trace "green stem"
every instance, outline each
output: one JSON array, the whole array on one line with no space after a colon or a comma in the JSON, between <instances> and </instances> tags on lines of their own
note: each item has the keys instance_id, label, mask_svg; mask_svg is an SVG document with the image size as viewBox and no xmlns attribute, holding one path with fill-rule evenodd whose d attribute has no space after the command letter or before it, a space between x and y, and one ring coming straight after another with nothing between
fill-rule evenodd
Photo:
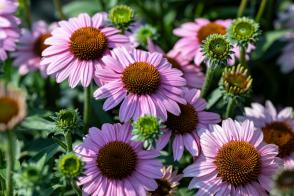
<instances>
[{"instance_id":1,"label":"green stem","mask_svg":"<svg viewBox=\"0 0 294 196\"><path fill-rule=\"evenodd\" d=\"M247 0L242 0L240 4L238 12L237 17L239 17L243 16L243 14L248 2Z\"/></svg>"},{"instance_id":2,"label":"green stem","mask_svg":"<svg viewBox=\"0 0 294 196\"><path fill-rule=\"evenodd\" d=\"M71 185L77 194L78 196L82 196L82 194L81 190L77 185L74 179L71 180Z\"/></svg>"},{"instance_id":3,"label":"green stem","mask_svg":"<svg viewBox=\"0 0 294 196\"><path fill-rule=\"evenodd\" d=\"M14 155L14 151L13 149L15 145L14 134L13 136L13 131L9 130L6 131L7 135L7 168L6 185L6 196L13 196L13 179L14 163L14 159L15 159Z\"/></svg>"},{"instance_id":4,"label":"green stem","mask_svg":"<svg viewBox=\"0 0 294 196\"><path fill-rule=\"evenodd\" d=\"M24 10L25 14L25 18L28 28L31 29L32 25L32 20L30 8L30 0L19 0L20 2L21 5L22 3Z\"/></svg>"},{"instance_id":5,"label":"green stem","mask_svg":"<svg viewBox=\"0 0 294 196\"><path fill-rule=\"evenodd\" d=\"M201 91L201 97L204 97L202 98L206 97L210 89L211 84L213 81L214 76L214 72L215 68L211 67L208 67L206 74L205 80Z\"/></svg>"},{"instance_id":6,"label":"green stem","mask_svg":"<svg viewBox=\"0 0 294 196\"><path fill-rule=\"evenodd\" d=\"M228 103L227 106L225 114L225 119L231 117L233 117L235 108L236 106L235 100L234 98L230 98Z\"/></svg>"},{"instance_id":7,"label":"green stem","mask_svg":"<svg viewBox=\"0 0 294 196\"><path fill-rule=\"evenodd\" d=\"M67 148L67 152L71 152L72 150L72 135L70 131L68 131L65 133L65 137Z\"/></svg>"},{"instance_id":8,"label":"green stem","mask_svg":"<svg viewBox=\"0 0 294 196\"><path fill-rule=\"evenodd\" d=\"M54 4L58 18L62 19L62 20L66 19L66 18L63 12L61 0L54 0Z\"/></svg>"},{"instance_id":9,"label":"green stem","mask_svg":"<svg viewBox=\"0 0 294 196\"><path fill-rule=\"evenodd\" d=\"M259 23L264 11L266 6L267 0L262 0L257 14L255 19L257 23L258 22Z\"/></svg>"},{"instance_id":10,"label":"green stem","mask_svg":"<svg viewBox=\"0 0 294 196\"><path fill-rule=\"evenodd\" d=\"M84 132L87 133L88 131L89 126L89 122L91 106L90 101L91 103L90 97L91 99L91 84L89 87L85 88L84 89L84 111L83 115L84 125Z\"/></svg>"},{"instance_id":11,"label":"green stem","mask_svg":"<svg viewBox=\"0 0 294 196\"><path fill-rule=\"evenodd\" d=\"M246 67L246 50L244 46L241 46L240 49L240 64L245 67Z\"/></svg>"}]
</instances>

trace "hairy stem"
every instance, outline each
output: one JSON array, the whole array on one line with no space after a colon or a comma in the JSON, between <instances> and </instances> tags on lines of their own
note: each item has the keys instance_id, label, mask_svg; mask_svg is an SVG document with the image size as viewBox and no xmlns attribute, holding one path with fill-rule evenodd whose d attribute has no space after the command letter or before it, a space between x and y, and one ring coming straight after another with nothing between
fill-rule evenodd
<instances>
[{"instance_id":1,"label":"hairy stem","mask_svg":"<svg viewBox=\"0 0 294 196\"><path fill-rule=\"evenodd\" d=\"M238 12L237 17L239 17L243 16L243 14L248 2L247 0L242 0L240 4Z\"/></svg>"}]
</instances>

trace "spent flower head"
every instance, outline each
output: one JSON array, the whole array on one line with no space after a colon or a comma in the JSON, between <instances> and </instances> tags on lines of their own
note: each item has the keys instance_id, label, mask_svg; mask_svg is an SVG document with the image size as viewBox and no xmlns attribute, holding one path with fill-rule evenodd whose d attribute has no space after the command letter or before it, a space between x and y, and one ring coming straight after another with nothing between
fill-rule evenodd
<instances>
[{"instance_id":1,"label":"spent flower head","mask_svg":"<svg viewBox=\"0 0 294 196\"><path fill-rule=\"evenodd\" d=\"M123 31L127 30L129 26L133 21L134 17L134 11L131 7L124 5L115 5L109 12L109 18L113 25L117 28Z\"/></svg>"},{"instance_id":2,"label":"spent flower head","mask_svg":"<svg viewBox=\"0 0 294 196\"><path fill-rule=\"evenodd\" d=\"M288 169L290 168L285 168L287 169L283 169L278 172L277 173L274 177L274 184L273 188L270 193L270 195L277 196L281 196L279 195L286 196L290 196L294 195L294 168Z\"/></svg>"},{"instance_id":3,"label":"spent flower head","mask_svg":"<svg viewBox=\"0 0 294 196\"><path fill-rule=\"evenodd\" d=\"M57 160L56 167L57 172L58 170L58 175L62 177L69 178L75 178L79 176L82 173L83 169L83 164L81 160L78 156L73 153L69 153L64 155L63 155Z\"/></svg>"},{"instance_id":4,"label":"spent flower head","mask_svg":"<svg viewBox=\"0 0 294 196\"><path fill-rule=\"evenodd\" d=\"M231 58L232 50L232 46L230 42L227 38L226 36L218 34L211 34L213 35L209 35L203 42L202 46L202 52L204 53L205 57L205 58L208 62L210 66L227 65L228 60Z\"/></svg>"},{"instance_id":5,"label":"spent flower head","mask_svg":"<svg viewBox=\"0 0 294 196\"><path fill-rule=\"evenodd\" d=\"M224 91L228 94L235 96L243 95L247 93L250 93L252 85L252 78L250 74L248 73L248 69L243 66L239 64L240 65L225 68L222 75L221 85Z\"/></svg>"},{"instance_id":6,"label":"spent flower head","mask_svg":"<svg viewBox=\"0 0 294 196\"><path fill-rule=\"evenodd\" d=\"M133 123L133 127L132 134L133 135L132 140L139 141L143 141L144 143L144 147L147 149L149 149L155 146L156 142L157 139L163 134L162 130L165 126L162 123L160 119L159 121L156 117L152 116L146 115L142 117L141 117L136 121Z\"/></svg>"},{"instance_id":7,"label":"spent flower head","mask_svg":"<svg viewBox=\"0 0 294 196\"><path fill-rule=\"evenodd\" d=\"M240 46L247 47L250 43L253 44L256 42L260 34L259 24L254 21L254 20L247 17L243 17L235 19L231 25L228 30L228 36L230 40Z\"/></svg>"},{"instance_id":8,"label":"spent flower head","mask_svg":"<svg viewBox=\"0 0 294 196\"><path fill-rule=\"evenodd\" d=\"M55 122L57 130L57 131L66 132L71 131L69 132L74 132L78 130L82 125L82 121L78 111L74 109L66 108L68 109L63 109L58 112L55 113L55 116L52 117Z\"/></svg>"}]
</instances>

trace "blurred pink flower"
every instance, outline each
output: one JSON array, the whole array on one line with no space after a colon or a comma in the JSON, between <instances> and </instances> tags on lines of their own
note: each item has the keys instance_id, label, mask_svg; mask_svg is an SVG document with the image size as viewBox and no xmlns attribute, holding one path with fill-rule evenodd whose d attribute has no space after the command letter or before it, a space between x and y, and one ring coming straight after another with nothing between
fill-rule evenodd
<instances>
[{"instance_id":1,"label":"blurred pink flower","mask_svg":"<svg viewBox=\"0 0 294 196\"><path fill-rule=\"evenodd\" d=\"M158 46L154 44L152 40L148 40L148 50L151 52L158 52L164 54L167 59L174 69L175 68L176 68L183 72L183 77L186 79L187 83L187 87L201 89L205 79L205 76L201 70L201 67L192 63L188 60L183 57L180 52L173 49L166 53Z\"/></svg>"},{"instance_id":2,"label":"blurred pink flower","mask_svg":"<svg viewBox=\"0 0 294 196\"><path fill-rule=\"evenodd\" d=\"M22 34L19 40L18 46L16 47L16 51L11 55L15 58L13 64L13 65L19 68L19 74L24 75L31 71L38 70L40 70L42 74L45 78L46 74L46 65L40 65L42 51L46 49L49 46L44 44L44 42L47 38L51 36L51 34L48 25L43 21L38 21L34 23L32 27L32 31L31 31L27 29L23 29Z\"/></svg>"},{"instance_id":3,"label":"blurred pink flower","mask_svg":"<svg viewBox=\"0 0 294 196\"><path fill-rule=\"evenodd\" d=\"M276 109L270 101L267 101L264 106L258 103L252 103L251 108L246 106L245 111L245 118L253 121L256 128L263 132L264 136L264 142L270 144L276 144L279 148L279 157L283 159L285 167L294 167L294 121L292 115L293 110L290 106L285 108L278 113Z\"/></svg>"},{"instance_id":4,"label":"blurred pink flower","mask_svg":"<svg viewBox=\"0 0 294 196\"><path fill-rule=\"evenodd\" d=\"M16 43L19 37L20 32L18 28L19 23L20 25L20 20L16 17L14 15L17 9L18 4L16 1L12 0L0 0L0 60L3 61L7 59L8 57L7 52L10 51L14 51L16 46Z\"/></svg>"}]
</instances>

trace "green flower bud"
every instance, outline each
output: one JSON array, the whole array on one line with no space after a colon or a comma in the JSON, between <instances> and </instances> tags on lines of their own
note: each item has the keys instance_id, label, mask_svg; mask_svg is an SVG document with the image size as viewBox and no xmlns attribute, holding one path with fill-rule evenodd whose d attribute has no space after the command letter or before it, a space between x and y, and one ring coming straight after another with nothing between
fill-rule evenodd
<instances>
[{"instance_id":1,"label":"green flower bud","mask_svg":"<svg viewBox=\"0 0 294 196\"><path fill-rule=\"evenodd\" d=\"M137 121L133 123L133 128L132 133L133 135L132 140L139 141L143 141L144 143L144 147L147 149L149 149L155 146L156 142L157 139L163 134L162 129L163 127L164 129L164 125L162 125L162 122L155 117L151 116L142 116L144 117L140 117Z\"/></svg>"},{"instance_id":2,"label":"green flower bud","mask_svg":"<svg viewBox=\"0 0 294 196\"><path fill-rule=\"evenodd\" d=\"M57 127L58 131L67 132L67 131L74 132L79 129L82 125L81 117L80 116L77 110L71 109L63 109L58 112L54 114L56 115L52 118L54 119L56 124L56 129Z\"/></svg>"},{"instance_id":3,"label":"green flower bud","mask_svg":"<svg viewBox=\"0 0 294 196\"><path fill-rule=\"evenodd\" d=\"M64 155L63 155L58 159L57 164L57 170L60 175L66 178L75 178L79 176L82 172L83 168L83 164L81 160L78 156L73 153L69 153Z\"/></svg>"},{"instance_id":4,"label":"green flower bud","mask_svg":"<svg viewBox=\"0 0 294 196\"><path fill-rule=\"evenodd\" d=\"M245 17L241 17L243 18L238 18L233 21L228 30L228 36L231 41L238 44L238 45L243 47L247 47L249 43L250 43L254 44L257 40L259 35L260 35L259 24L257 23L252 19Z\"/></svg>"},{"instance_id":5,"label":"green flower bud","mask_svg":"<svg viewBox=\"0 0 294 196\"><path fill-rule=\"evenodd\" d=\"M213 35L209 35L203 42L202 46L202 51L204 54L206 59L211 66L226 65L229 58L231 58L230 56L232 53L232 46L230 42L224 35L216 34L211 34Z\"/></svg>"},{"instance_id":6,"label":"green flower bud","mask_svg":"<svg viewBox=\"0 0 294 196\"><path fill-rule=\"evenodd\" d=\"M149 25L145 25L140 27L134 32L135 39L141 46L146 47L148 42L148 39L155 40L156 40L158 36L157 34L157 30L153 27Z\"/></svg>"},{"instance_id":7,"label":"green flower bud","mask_svg":"<svg viewBox=\"0 0 294 196\"><path fill-rule=\"evenodd\" d=\"M128 27L133 21L134 16L134 12L133 9L128 6L124 5L116 5L110 10L109 14L109 18L113 25L119 29L125 31Z\"/></svg>"}]
</instances>

